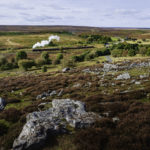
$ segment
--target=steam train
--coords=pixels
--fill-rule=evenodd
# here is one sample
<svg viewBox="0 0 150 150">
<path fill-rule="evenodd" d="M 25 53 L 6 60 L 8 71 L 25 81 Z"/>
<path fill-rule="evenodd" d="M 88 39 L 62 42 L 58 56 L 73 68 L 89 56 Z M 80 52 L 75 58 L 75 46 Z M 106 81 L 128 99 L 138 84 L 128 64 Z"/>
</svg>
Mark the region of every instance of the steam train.
<svg viewBox="0 0 150 150">
<path fill-rule="evenodd" d="M 33 52 L 37 52 L 48 51 L 53 51 L 64 50 L 77 49 L 75 50 L 80 49 L 87 49 L 94 48 L 94 46 L 79 46 L 77 47 L 70 47 L 56 48 L 47 48 L 39 49 L 41 48 L 37 49 L 32 49 Z"/>
</svg>

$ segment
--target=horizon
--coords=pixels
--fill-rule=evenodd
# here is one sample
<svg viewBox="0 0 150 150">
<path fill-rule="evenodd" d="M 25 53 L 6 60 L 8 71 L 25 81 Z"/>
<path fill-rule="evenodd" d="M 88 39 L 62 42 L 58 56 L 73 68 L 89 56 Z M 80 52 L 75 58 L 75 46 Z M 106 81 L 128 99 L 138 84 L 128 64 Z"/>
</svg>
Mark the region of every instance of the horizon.
<svg viewBox="0 0 150 150">
<path fill-rule="evenodd" d="M 108 29 L 148 29 L 149 31 L 150 27 L 116 27 L 118 26 L 114 27 L 107 27 L 101 26 L 103 27 L 93 26 L 88 26 L 84 25 L 86 26 L 76 25 L 16 25 L 18 24 L 14 25 L 10 25 L 4 24 L 6 25 L 0 25 L 0 27 L 4 26 L 3 27 L 7 26 L 12 27 L 18 26 L 22 27 L 20 26 L 31 27 L 78 27 L 85 28 L 83 27 L 88 28 L 93 28 Z"/>
<path fill-rule="evenodd" d="M 88 2 L 84 0 L 71 1 L 67 0 L 61 1 L 63 0 L 56 0 L 52 2 L 47 0 L 44 1 L 40 0 L 21 0 L 23 1 L 15 0 L 0 0 L 0 25 L 15 25 L 38 26 L 52 26 L 56 25 L 63 26 L 86 26 L 90 27 L 111 28 L 150 28 L 150 11 L 148 7 L 150 3 L 148 0 L 138 1 L 132 0 L 132 2 L 129 0 L 123 2 L 120 0 L 105 0 L 105 3 L 101 0 L 92 0 L 94 1 L 89 0 Z"/>
</svg>

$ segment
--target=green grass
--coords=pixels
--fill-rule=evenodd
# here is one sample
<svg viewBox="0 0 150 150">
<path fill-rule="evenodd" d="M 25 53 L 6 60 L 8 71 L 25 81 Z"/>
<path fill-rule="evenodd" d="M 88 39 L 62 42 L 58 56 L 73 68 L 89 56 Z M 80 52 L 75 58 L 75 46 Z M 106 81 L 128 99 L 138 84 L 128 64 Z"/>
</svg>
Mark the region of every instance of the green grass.
<svg viewBox="0 0 150 150">
<path fill-rule="evenodd" d="M 145 74 L 149 74 L 149 68 L 145 68 L 147 67 L 143 68 L 135 68 L 128 71 L 130 74 L 130 75 L 135 77 Z"/>
<path fill-rule="evenodd" d="M 22 47 L 26 47 L 30 49 L 32 49 L 32 47 L 34 44 L 43 40 L 47 40 L 49 36 L 53 35 L 51 33 L 47 33 L 45 34 L 31 34 L 19 35 L 13 36 L 15 35 L 8 35 L 6 36 L 4 35 L 0 37 L 0 46 L 1 48 L 10 49 L 14 48 L 16 49 Z M 68 35 L 62 34 L 64 35 L 60 34 L 56 34 L 59 36 L 60 36 L 60 41 L 58 42 L 55 41 L 55 42 L 58 46 L 62 46 L 66 45 L 70 46 L 74 44 L 77 44 L 79 40 L 80 41 L 83 41 L 84 43 L 83 39 L 82 39 L 77 36 Z"/>
<path fill-rule="evenodd" d="M 21 109 L 32 104 L 32 102 L 30 101 L 22 101 L 22 102 L 10 104 L 7 105 L 5 109 L 13 108 L 20 109 Z"/>
<path fill-rule="evenodd" d="M 11 123 L 3 119 L 0 119 L 0 124 L 4 124 L 5 126 L 9 128 L 11 125 Z"/>
<path fill-rule="evenodd" d="M 150 99 L 148 98 L 144 98 L 140 100 L 141 102 L 145 103 L 149 103 L 150 101 Z"/>
</svg>

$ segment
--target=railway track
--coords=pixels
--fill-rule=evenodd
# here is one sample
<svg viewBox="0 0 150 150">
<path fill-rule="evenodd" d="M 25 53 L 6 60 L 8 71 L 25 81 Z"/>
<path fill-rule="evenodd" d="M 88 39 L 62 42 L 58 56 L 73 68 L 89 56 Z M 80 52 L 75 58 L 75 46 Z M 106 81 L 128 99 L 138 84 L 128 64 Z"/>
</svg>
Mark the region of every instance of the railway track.
<svg viewBox="0 0 150 150">
<path fill-rule="evenodd" d="M 96 48 L 93 46 L 80 46 L 76 47 L 70 47 L 56 48 L 52 48 L 38 49 L 32 49 L 33 52 L 37 52 L 46 51 L 53 51 L 62 50 L 66 50 L 77 49 L 75 50 L 80 49 L 85 49 Z"/>
</svg>

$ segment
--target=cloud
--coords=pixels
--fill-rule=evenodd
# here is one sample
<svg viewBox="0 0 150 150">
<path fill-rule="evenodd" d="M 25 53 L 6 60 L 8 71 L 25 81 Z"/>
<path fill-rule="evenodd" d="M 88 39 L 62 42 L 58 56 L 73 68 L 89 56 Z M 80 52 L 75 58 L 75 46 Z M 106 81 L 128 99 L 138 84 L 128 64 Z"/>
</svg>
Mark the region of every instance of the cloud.
<svg viewBox="0 0 150 150">
<path fill-rule="evenodd" d="M 116 9 L 115 12 L 116 14 L 123 15 L 134 15 L 139 13 L 140 12 L 134 9 Z"/>
<path fill-rule="evenodd" d="M 35 22 L 39 22 L 44 21 L 44 22 L 47 21 L 51 21 L 59 20 L 63 19 L 60 17 L 46 16 L 33 16 L 31 17 L 28 15 L 29 16 L 25 15 L 24 18 L 24 20 L 29 21 Z"/>
<path fill-rule="evenodd" d="M 0 24 L 21 25 L 73 25 L 96 26 L 104 26 L 108 27 L 115 26 L 125 27 L 123 26 L 134 27 L 143 27 L 150 26 L 150 21 L 149 23 L 150 15 L 150 11 L 148 7 L 147 7 L 150 3 L 146 0 L 136 2 L 135 0 L 128 0 L 124 1 L 120 0 L 104 0 L 106 1 L 98 0 L 75 0 L 77 1 L 71 0 L 54 0 L 56 1 L 42 0 L 0 0 Z M 144 1 L 147 2 L 148 3 L 144 3 Z"/>
</svg>

